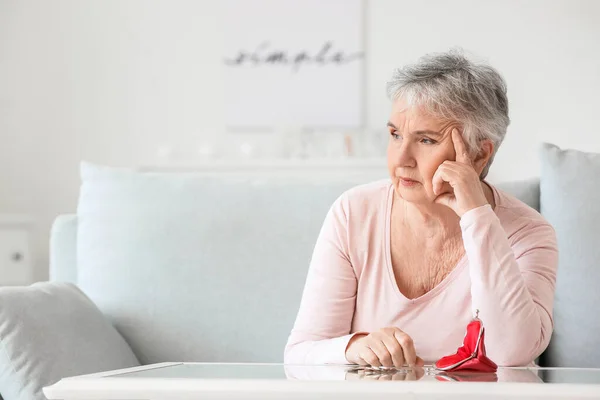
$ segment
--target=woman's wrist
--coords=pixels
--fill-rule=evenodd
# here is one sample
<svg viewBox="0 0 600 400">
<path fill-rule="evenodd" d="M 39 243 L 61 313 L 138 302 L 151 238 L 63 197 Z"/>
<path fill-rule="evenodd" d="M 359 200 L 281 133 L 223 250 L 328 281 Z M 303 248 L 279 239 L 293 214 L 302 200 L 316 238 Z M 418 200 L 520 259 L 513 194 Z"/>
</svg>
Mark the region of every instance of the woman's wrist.
<svg viewBox="0 0 600 400">
<path fill-rule="evenodd" d="M 494 214 L 494 212 L 491 205 L 489 203 L 484 205 L 470 210 L 465 213 L 461 216 L 459 224 L 463 230 L 467 227 L 478 221 L 481 218 L 490 215 Z"/>
</svg>

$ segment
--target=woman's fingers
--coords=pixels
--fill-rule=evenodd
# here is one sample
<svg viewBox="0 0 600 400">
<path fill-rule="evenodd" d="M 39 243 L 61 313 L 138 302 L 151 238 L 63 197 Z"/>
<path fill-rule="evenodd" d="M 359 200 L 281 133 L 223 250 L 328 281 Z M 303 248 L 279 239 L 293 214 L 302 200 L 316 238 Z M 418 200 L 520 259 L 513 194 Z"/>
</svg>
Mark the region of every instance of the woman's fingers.
<svg viewBox="0 0 600 400">
<path fill-rule="evenodd" d="M 442 193 L 443 187 L 443 186 L 445 182 L 442 175 L 444 173 L 440 170 L 443 168 L 443 165 L 440 165 L 434 174 L 433 178 L 432 179 L 432 188 L 434 195 L 438 195 Z"/>
<path fill-rule="evenodd" d="M 406 365 L 410 367 L 420 367 L 424 365 L 424 361 L 417 356 L 413 341 L 411 337 L 399 329 L 394 327 L 388 327 L 372 333 L 357 340 L 347 349 L 347 359 L 362 366 L 385 367 L 393 367 L 400 368 Z"/>
<path fill-rule="evenodd" d="M 443 162 L 437 169 L 432 178 L 432 186 L 433 194 L 437 196 L 441 195 L 445 192 L 453 192 L 453 178 L 457 173 L 453 170 L 454 166 L 448 164 L 448 162 Z"/>
<path fill-rule="evenodd" d="M 415 366 L 417 359 L 416 352 L 412 338 L 405 333 L 397 329 L 394 334 L 394 335 L 401 347 L 404 355 L 405 362 L 411 367 Z"/>
<path fill-rule="evenodd" d="M 416 380 L 420 380 L 425 374 L 425 370 L 421 367 L 423 366 L 419 366 L 415 368 L 414 369 L 416 377 Z"/>
<path fill-rule="evenodd" d="M 364 365 L 369 365 L 378 367 L 382 365 L 381 364 L 378 357 L 374 351 L 367 345 L 365 345 L 361 351 L 359 353 L 359 358 L 366 362 L 365 363 Z"/>
<path fill-rule="evenodd" d="M 402 347 L 398 342 L 394 335 L 383 335 L 382 340 L 386 347 L 390 355 L 393 366 L 399 368 L 405 365 L 405 360 L 404 353 Z"/>
<path fill-rule="evenodd" d="M 454 146 L 456 154 L 456 161 L 469 165 L 471 165 L 471 162 L 467 148 L 461 135 L 457 129 L 453 129 L 452 134 L 452 139 Z"/>
<path fill-rule="evenodd" d="M 376 336 L 370 341 L 369 346 L 371 349 L 377 356 L 382 366 L 389 367 L 393 366 L 392 356 L 388 350 L 388 348 L 384 342 L 380 338 Z"/>
<path fill-rule="evenodd" d="M 357 364 L 361 366 L 368 366 L 369 364 L 368 362 L 361 357 L 360 356 L 356 356 L 356 359 L 353 361 Z"/>
</svg>

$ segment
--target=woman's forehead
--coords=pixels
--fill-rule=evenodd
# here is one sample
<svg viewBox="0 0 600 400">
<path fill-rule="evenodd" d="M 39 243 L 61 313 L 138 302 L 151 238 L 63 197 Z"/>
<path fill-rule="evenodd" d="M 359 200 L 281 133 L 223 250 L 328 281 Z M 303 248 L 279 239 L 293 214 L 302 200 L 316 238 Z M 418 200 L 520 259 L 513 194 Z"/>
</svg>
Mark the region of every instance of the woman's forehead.
<svg viewBox="0 0 600 400">
<path fill-rule="evenodd" d="M 409 132 L 424 131 L 432 131 L 439 132 L 445 135 L 453 128 L 461 129 L 462 124 L 458 121 L 433 114 L 422 104 L 408 102 L 401 97 L 393 101 L 388 126 L 396 127 L 395 129 Z"/>
<path fill-rule="evenodd" d="M 448 123 L 447 122 L 428 113 L 424 110 L 422 106 L 416 105 L 409 105 L 403 102 L 395 101 L 392 107 L 391 114 L 389 119 L 390 125 L 398 129 L 423 130 L 437 130 Z"/>
</svg>

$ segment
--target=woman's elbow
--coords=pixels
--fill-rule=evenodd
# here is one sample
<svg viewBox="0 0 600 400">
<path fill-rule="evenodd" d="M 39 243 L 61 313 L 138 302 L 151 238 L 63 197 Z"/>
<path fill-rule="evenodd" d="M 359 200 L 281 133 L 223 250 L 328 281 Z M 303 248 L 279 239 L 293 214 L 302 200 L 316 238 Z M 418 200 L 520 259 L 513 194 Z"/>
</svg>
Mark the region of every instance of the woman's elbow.
<svg viewBox="0 0 600 400">
<path fill-rule="evenodd" d="M 284 351 L 284 357 L 283 355 L 284 364 L 294 364 L 295 362 L 293 355 L 293 347 L 289 345 L 286 345 Z"/>
<path fill-rule="evenodd" d="M 303 356 L 301 347 L 302 343 L 303 342 L 297 343 L 292 344 L 288 343 L 285 347 L 284 352 L 284 364 L 305 364 L 304 356 Z"/>
<path fill-rule="evenodd" d="M 512 354 L 506 354 L 498 358 L 493 359 L 499 367 L 524 367 L 530 365 L 535 359 L 535 357 L 530 357 L 529 354 L 517 353 Z"/>
<path fill-rule="evenodd" d="M 531 365 L 543 352 L 548 346 L 549 340 L 544 333 L 540 332 L 529 340 L 524 340 L 523 337 L 514 339 L 511 344 L 510 348 L 505 348 L 497 352 L 498 354 L 494 355 L 492 359 L 499 367 L 521 367 Z"/>
</svg>

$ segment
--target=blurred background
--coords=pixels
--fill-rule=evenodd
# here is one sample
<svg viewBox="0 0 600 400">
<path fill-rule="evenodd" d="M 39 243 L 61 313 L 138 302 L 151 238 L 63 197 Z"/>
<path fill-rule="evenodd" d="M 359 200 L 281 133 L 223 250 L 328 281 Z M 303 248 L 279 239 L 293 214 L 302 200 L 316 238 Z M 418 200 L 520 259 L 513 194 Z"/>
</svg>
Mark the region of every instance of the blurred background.
<svg viewBox="0 0 600 400">
<path fill-rule="evenodd" d="M 459 0 L 447 1 L 363 0 L 311 1 L 275 0 L 269 1 L 115 0 L 0 0 L 0 244 L 14 265 L 27 261 L 26 281 L 40 281 L 48 278 L 48 239 L 52 221 L 58 214 L 76 212 L 79 185 L 79 162 L 85 160 L 106 165 L 148 169 L 189 169 L 257 162 L 274 169 L 287 159 L 302 164 L 365 166 L 385 171 L 386 124 L 390 105 L 384 88 L 394 69 L 429 52 L 444 51 L 456 46 L 497 68 L 507 81 L 512 123 L 489 174 L 491 183 L 539 176 L 537 148 L 544 140 L 562 147 L 600 152 L 600 0 Z M 328 39 L 336 38 L 327 56 L 349 67 L 339 75 L 309 64 L 262 71 L 234 70 L 225 61 L 245 63 L 238 50 L 261 47 L 260 37 L 265 39 L 264 55 L 282 45 L 296 57 L 306 43 L 308 57 L 316 58 Z M 297 83 L 280 87 L 277 82 L 294 76 Z M 14 252 L 12 243 L 26 243 L 23 251 Z M 353 59 L 336 60 L 336 50 Z M 310 111 L 282 115 L 282 110 Z"/>
</svg>

